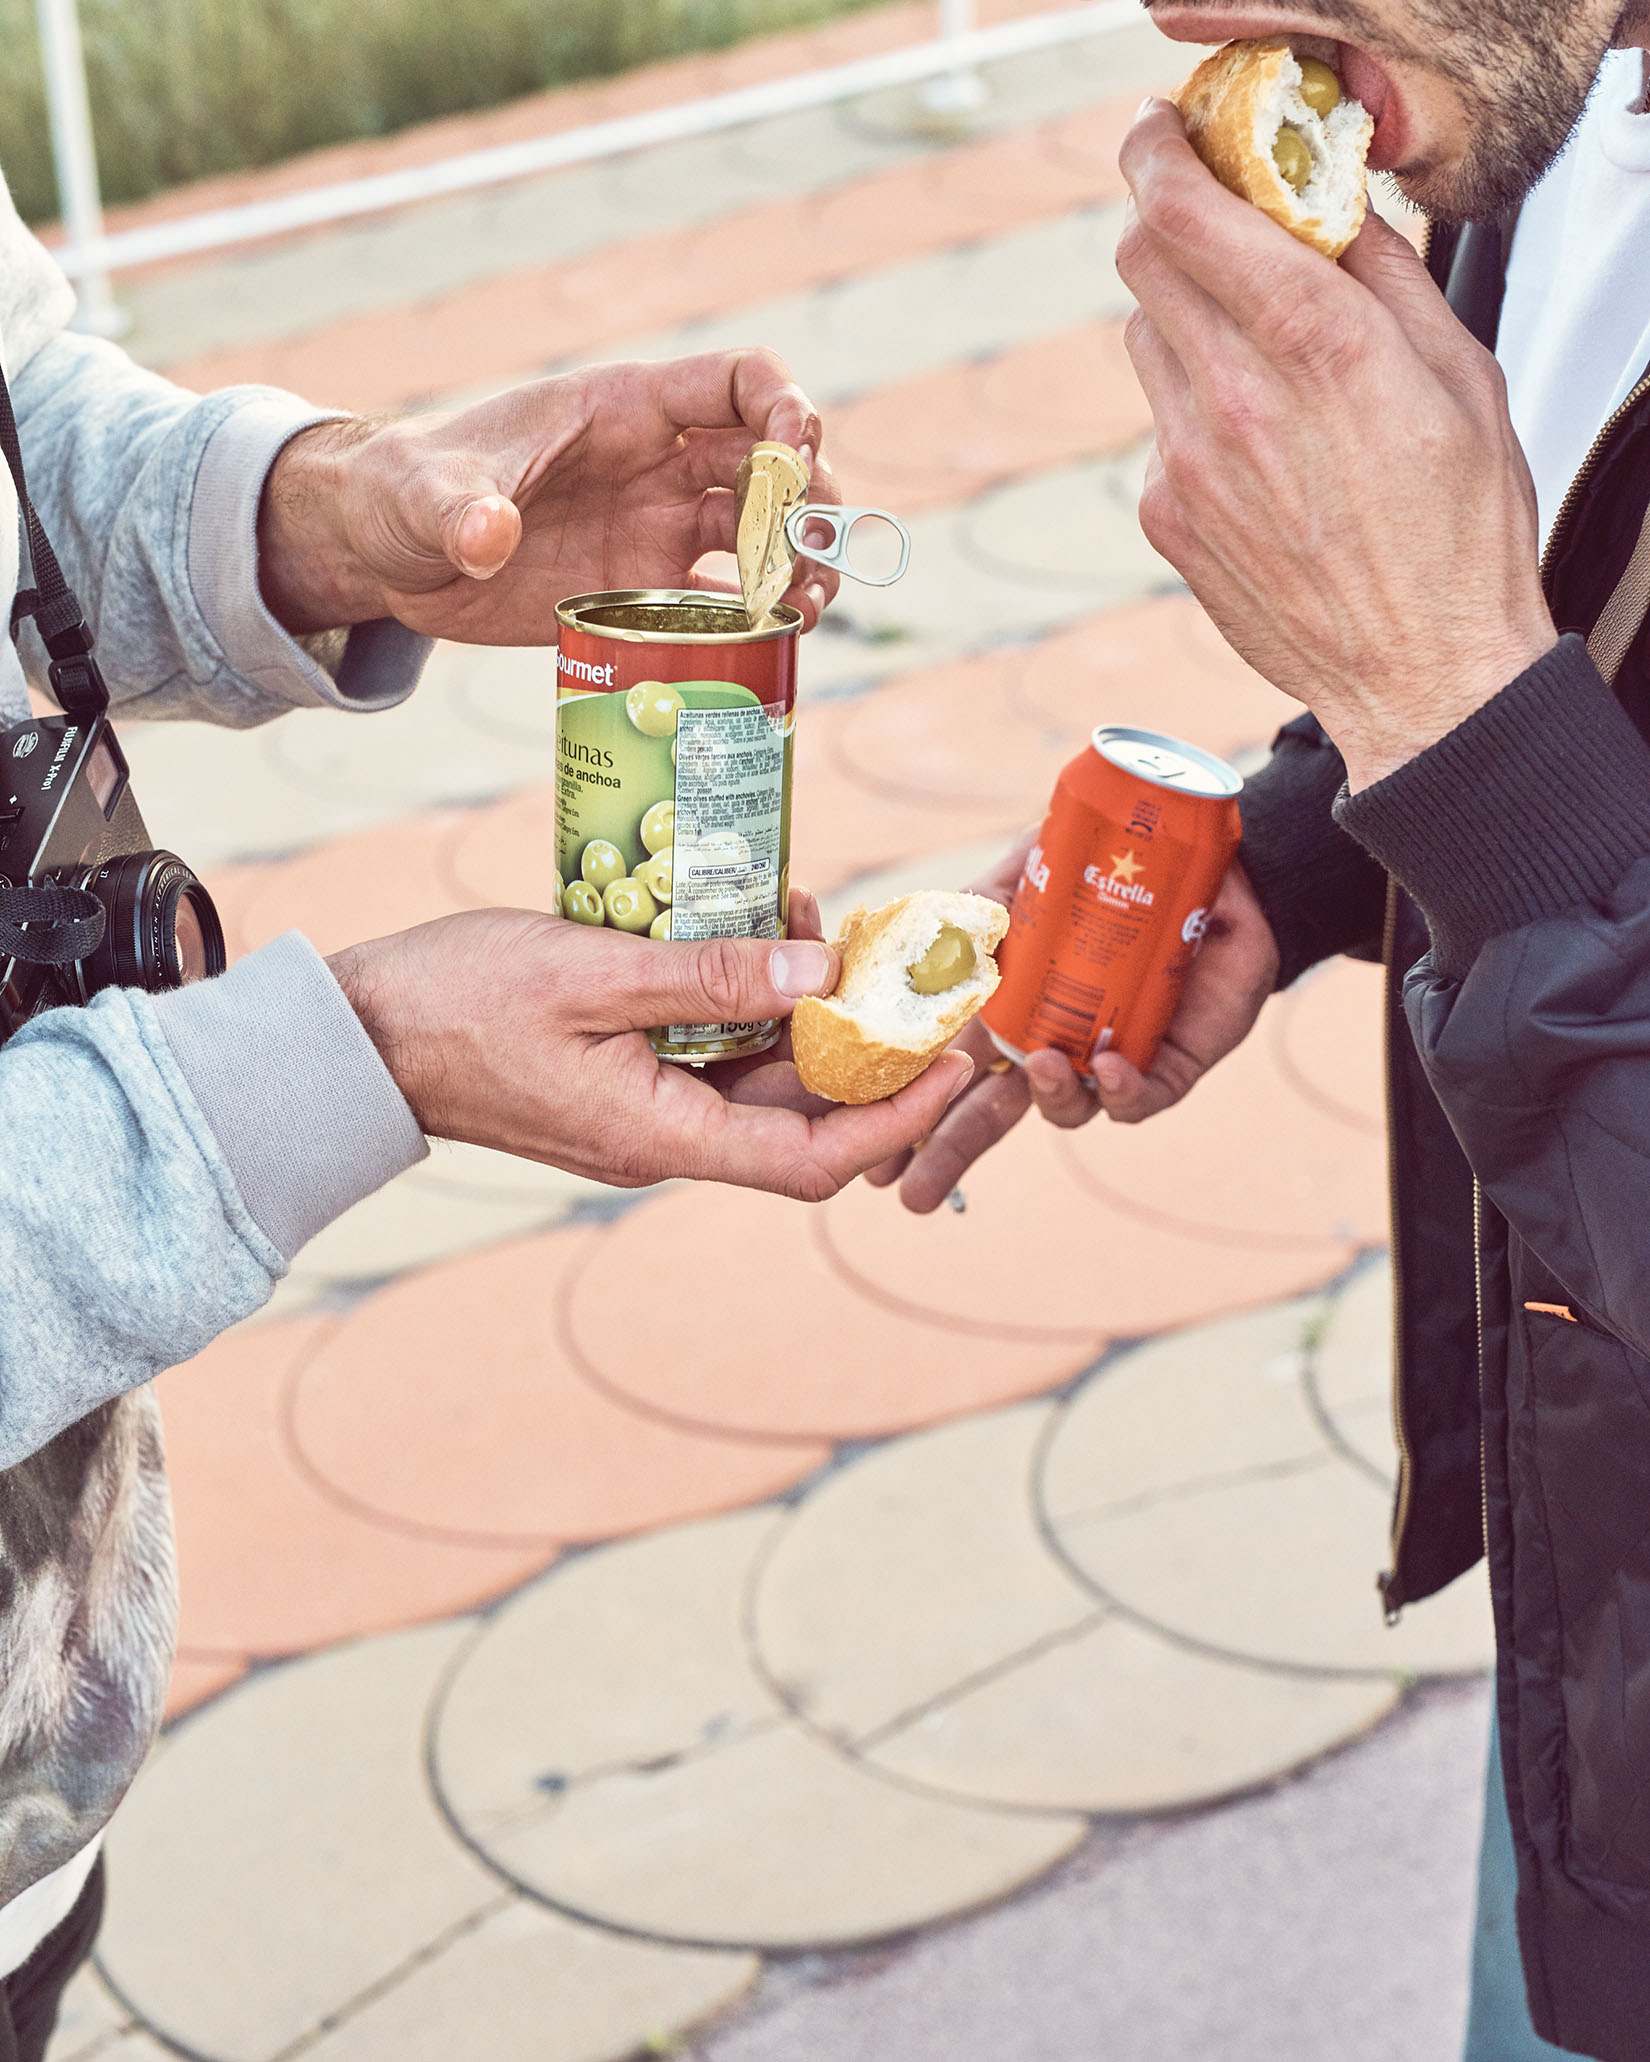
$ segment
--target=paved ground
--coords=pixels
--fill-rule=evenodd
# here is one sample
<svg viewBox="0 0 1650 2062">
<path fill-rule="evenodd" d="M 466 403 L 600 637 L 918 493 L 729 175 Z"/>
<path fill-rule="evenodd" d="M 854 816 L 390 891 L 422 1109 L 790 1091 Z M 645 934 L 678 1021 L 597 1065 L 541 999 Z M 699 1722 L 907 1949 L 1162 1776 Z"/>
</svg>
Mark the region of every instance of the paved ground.
<svg viewBox="0 0 1650 2062">
<path fill-rule="evenodd" d="M 1447 2057 L 1457 2033 L 1489 1632 L 1475 1580 L 1387 1630 L 1373 1600 L 1391 1486 L 1375 972 L 1345 963 L 1300 984 L 1187 1106 L 1142 1131 L 1020 1132 L 967 1182 L 967 1210 L 918 1221 L 862 1188 L 815 1212 L 726 1190 L 617 1193 L 472 1149 L 444 1148 L 314 1242 L 265 1313 L 162 1381 L 186 1588 L 172 1727 L 111 1835 L 113 1903 L 98 1977 L 81 1983 L 52 2062 L 183 2053 L 222 2062 L 601 2062 L 688 2047 L 703 2061 L 1133 2057 Z M 779 123 L 134 280 L 135 350 L 193 383 L 266 378 L 359 407 L 467 396 L 580 356 L 773 341 L 829 407 L 829 445 L 848 492 L 907 512 L 918 549 L 901 588 L 849 595 L 805 653 L 794 863 L 833 912 L 909 885 L 962 882 L 1043 804 L 1055 772 L 1097 720 L 1141 720 L 1253 763 L 1288 705 L 1227 653 L 1133 522 L 1147 419 L 1120 346 L 1115 143 L 1137 99 L 1180 66 L 1147 29 L 999 67 L 972 131 L 939 137 L 908 94 Z M 298 924 L 321 946 L 549 886 L 554 677 L 543 652 L 442 649 L 407 707 L 366 724 L 308 712 L 255 735 L 133 728 L 127 740 L 151 825 L 208 869 L 237 953 Z M 232 183 L 239 195 L 639 106 L 906 40 L 929 24 L 916 5 Z"/>
</svg>

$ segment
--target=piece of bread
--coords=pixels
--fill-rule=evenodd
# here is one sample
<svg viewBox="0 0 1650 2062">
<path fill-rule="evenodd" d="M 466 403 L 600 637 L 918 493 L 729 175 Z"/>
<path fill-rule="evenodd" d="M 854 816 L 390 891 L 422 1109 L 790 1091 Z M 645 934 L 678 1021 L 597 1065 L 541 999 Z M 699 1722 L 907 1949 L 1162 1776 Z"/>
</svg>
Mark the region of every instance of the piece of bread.
<svg viewBox="0 0 1650 2062">
<path fill-rule="evenodd" d="M 1172 97 L 1184 117 L 1189 138 L 1201 159 L 1229 190 L 1250 201 L 1302 241 L 1331 258 L 1339 258 L 1356 236 L 1366 213 L 1367 155 L 1375 125 L 1360 101 L 1346 97 L 1324 117 L 1313 111 L 1301 96 L 1301 66 L 1289 41 L 1272 38 L 1229 43 L 1198 66 Z M 1312 173 L 1305 187 L 1297 193 L 1280 171 L 1274 156 L 1280 129 L 1296 130 L 1312 155 Z"/>
<path fill-rule="evenodd" d="M 872 912 L 857 908 L 846 918 L 835 943 L 843 962 L 838 986 L 829 998 L 803 998 L 791 1017 L 793 1056 L 805 1088 L 839 1103 L 864 1104 L 884 1099 L 910 1083 L 951 1043 L 996 988 L 999 976 L 992 954 L 1008 928 L 1008 910 L 988 898 L 966 892 L 932 890 L 903 896 Z M 955 926 L 973 941 L 977 966 L 962 982 L 933 996 L 917 993 L 908 970 L 931 949 L 944 926 Z"/>
</svg>

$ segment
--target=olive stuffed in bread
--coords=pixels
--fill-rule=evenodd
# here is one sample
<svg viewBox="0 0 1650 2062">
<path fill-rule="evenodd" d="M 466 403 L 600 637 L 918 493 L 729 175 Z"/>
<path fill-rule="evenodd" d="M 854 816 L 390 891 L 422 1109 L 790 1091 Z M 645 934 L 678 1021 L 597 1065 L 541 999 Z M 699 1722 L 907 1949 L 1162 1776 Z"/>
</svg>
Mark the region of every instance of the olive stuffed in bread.
<svg viewBox="0 0 1650 2062">
<path fill-rule="evenodd" d="M 1366 212 L 1366 160 L 1375 126 L 1363 104 L 1345 94 L 1333 67 L 1320 57 L 1302 54 L 1281 38 L 1231 42 L 1198 66 L 1173 95 L 1196 153 L 1229 190 L 1248 200 L 1306 244 L 1337 259 L 1356 237 Z"/>
</svg>

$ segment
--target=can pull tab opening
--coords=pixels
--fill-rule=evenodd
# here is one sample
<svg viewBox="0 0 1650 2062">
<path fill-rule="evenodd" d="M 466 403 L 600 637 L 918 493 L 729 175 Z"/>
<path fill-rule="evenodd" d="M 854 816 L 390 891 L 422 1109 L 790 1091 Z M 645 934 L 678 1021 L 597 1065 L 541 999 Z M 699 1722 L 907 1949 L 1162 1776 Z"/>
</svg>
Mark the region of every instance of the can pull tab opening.
<svg viewBox="0 0 1650 2062">
<path fill-rule="evenodd" d="M 901 579 L 909 566 L 911 537 L 901 520 L 882 508 L 802 504 L 790 511 L 784 522 L 785 537 L 794 552 L 872 587 L 887 587 Z"/>
</svg>

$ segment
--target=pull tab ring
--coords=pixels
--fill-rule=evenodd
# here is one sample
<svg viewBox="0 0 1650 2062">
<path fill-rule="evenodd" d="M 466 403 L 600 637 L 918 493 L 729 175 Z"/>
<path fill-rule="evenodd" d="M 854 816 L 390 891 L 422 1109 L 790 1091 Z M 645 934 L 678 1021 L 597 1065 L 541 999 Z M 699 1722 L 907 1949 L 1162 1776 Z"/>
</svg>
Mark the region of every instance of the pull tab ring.
<svg viewBox="0 0 1650 2062">
<path fill-rule="evenodd" d="M 784 522 L 785 537 L 794 552 L 872 587 L 888 587 L 899 580 L 907 569 L 911 553 L 911 537 L 902 521 L 883 508 L 802 504 L 790 511 Z M 849 558 L 851 534 L 858 522 L 871 517 L 890 525 L 900 540 L 900 555 L 896 568 L 886 575 L 873 575 L 856 569 Z M 824 544 L 809 543 L 804 532 L 809 524 L 824 524 L 831 534 Z"/>
</svg>

